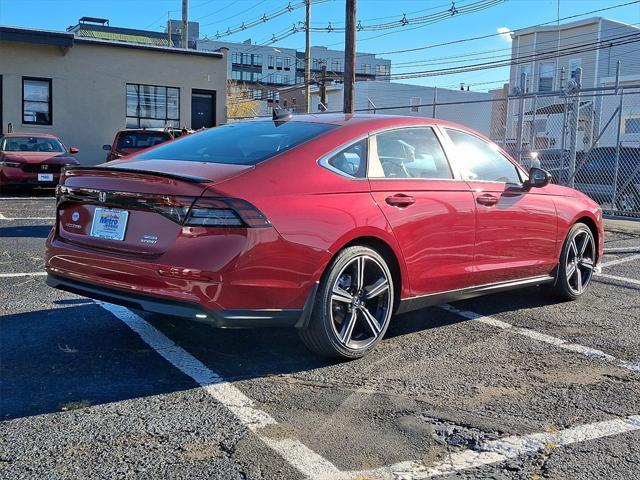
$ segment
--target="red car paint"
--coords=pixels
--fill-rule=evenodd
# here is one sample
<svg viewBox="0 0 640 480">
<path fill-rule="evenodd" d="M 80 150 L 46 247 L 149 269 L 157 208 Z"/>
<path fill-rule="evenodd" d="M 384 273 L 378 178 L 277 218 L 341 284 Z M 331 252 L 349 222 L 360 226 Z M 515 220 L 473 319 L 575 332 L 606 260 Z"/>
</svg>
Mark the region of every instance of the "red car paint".
<svg viewBox="0 0 640 480">
<path fill-rule="evenodd" d="M 39 186 L 54 186 L 58 184 L 61 170 L 65 165 L 78 165 L 79 161 L 71 155 L 78 153 L 78 149 L 74 147 L 68 150 L 56 136 L 47 134 L 17 133 L 0 134 L 0 186 L 16 186 L 20 185 Z M 28 142 L 22 139 L 53 139 L 59 143 L 63 151 L 30 151 Z M 38 174 L 52 174 L 51 182 L 39 180 Z M 10 143 L 15 143 L 17 148 L 9 150 L 5 147 Z"/>
<path fill-rule="evenodd" d="M 107 162 L 131 155 L 137 153 L 150 146 L 154 146 L 164 142 L 172 140 L 174 138 L 169 131 L 152 129 L 126 129 L 117 132 L 111 146 L 107 145 L 103 146 L 104 149 L 109 151 L 106 158 Z"/>
<path fill-rule="evenodd" d="M 424 295 L 552 273 L 558 263 L 563 241 L 572 225 L 580 219 L 593 226 L 600 259 L 603 249 L 602 213 L 596 203 L 574 190 L 554 185 L 516 192 L 507 190 L 504 183 L 417 179 L 354 179 L 339 175 L 318 164 L 321 157 L 350 141 L 377 132 L 400 127 L 419 126 L 465 128 L 438 120 L 384 116 L 323 115 L 294 117 L 291 122 L 333 123 L 338 127 L 254 166 L 130 158 L 105 164 L 101 170 L 74 169 L 63 177 L 59 194 L 89 195 L 59 205 L 56 225 L 48 238 L 46 267 L 54 286 L 101 298 L 100 289 L 109 289 L 104 298 L 118 303 L 114 295 L 135 296 L 193 306 L 195 310 L 177 314 L 187 317 L 200 309 L 207 314 L 234 312 L 303 311 L 329 262 L 346 244 L 364 242 L 385 247 L 397 260 L 401 302 Z M 264 215 L 270 224 L 263 228 L 183 226 L 142 206 L 131 208 L 125 241 L 104 240 L 88 236 L 93 212 L 100 204 L 96 192 L 114 192 L 132 197 L 153 194 L 166 197 L 230 197 L 246 200 Z M 388 197 L 411 196 L 416 202 L 404 207 L 389 205 Z M 227 315 L 221 326 L 244 326 L 244 315 Z M 485 194 L 496 198 L 493 205 L 480 204 L 477 199 Z M 150 244 L 140 240 L 150 234 L 158 239 Z M 179 177 L 199 177 L 199 183 Z M 518 166 L 524 179 L 528 174 Z M 444 145 L 449 156 L 455 155 Z"/>
</svg>

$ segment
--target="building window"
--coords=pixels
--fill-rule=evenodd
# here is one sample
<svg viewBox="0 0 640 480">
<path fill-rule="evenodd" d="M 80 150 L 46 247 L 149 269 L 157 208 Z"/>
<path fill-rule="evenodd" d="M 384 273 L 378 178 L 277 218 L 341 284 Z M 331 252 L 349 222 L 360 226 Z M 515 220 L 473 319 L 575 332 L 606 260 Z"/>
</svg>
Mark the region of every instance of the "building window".
<svg viewBox="0 0 640 480">
<path fill-rule="evenodd" d="M 342 70 L 342 63 L 340 59 L 333 59 L 332 62 L 332 67 L 333 72 L 341 72 Z"/>
<path fill-rule="evenodd" d="M 554 81 L 555 63 L 542 63 L 539 67 L 539 73 L 538 92 L 549 92 L 553 91 Z"/>
<path fill-rule="evenodd" d="M 180 123 L 179 108 L 179 89 L 171 87 L 131 84 L 127 84 L 126 89 L 126 128 L 153 128 L 170 126 L 175 127 L 179 127 Z"/>
<path fill-rule="evenodd" d="M 574 80 L 577 81 L 579 80 L 578 75 L 579 71 L 581 68 L 582 63 L 580 58 L 577 59 L 571 59 L 569 63 L 569 78 Z"/>
<path fill-rule="evenodd" d="M 290 69 L 291 63 L 291 59 L 289 57 L 285 57 L 284 60 L 284 68 L 286 69 Z"/>
<path fill-rule="evenodd" d="M 276 56 L 276 69 L 281 70 L 283 65 L 283 58 L 280 56 Z"/>
<path fill-rule="evenodd" d="M 254 54 L 253 57 L 253 65 L 256 66 L 262 66 L 262 54 Z"/>
<path fill-rule="evenodd" d="M 379 75 L 389 75 L 390 70 L 388 65 L 376 65 L 376 74 Z"/>
<path fill-rule="evenodd" d="M 252 98 L 256 100 L 261 100 L 262 98 L 262 90 L 260 89 L 252 89 Z"/>
<path fill-rule="evenodd" d="M 22 98 L 23 102 L 23 124 L 48 125 L 52 125 L 52 83 L 51 79 L 23 77 L 23 94 Z"/>
<path fill-rule="evenodd" d="M 371 74 L 371 65 L 369 64 L 362 64 L 361 66 L 361 70 L 363 74 Z"/>
<path fill-rule="evenodd" d="M 528 93 L 530 91 L 531 81 L 531 67 L 530 63 L 525 65 L 521 65 L 519 70 L 517 79 L 516 80 L 516 84 L 521 88 L 524 93 Z"/>
<path fill-rule="evenodd" d="M 283 83 L 288 85 L 289 83 L 289 75 L 283 75 Z"/>
<path fill-rule="evenodd" d="M 419 113 L 420 111 L 421 97 L 411 97 L 410 100 L 410 111 L 413 113 Z"/>
<path fill-rule="evenodd" d="M 268 67 L 269 69 L 273 69 L 274 67 L 274 57 L 272 56 L 268 56 Z"/>
<path fill-rule="evenodd" d="M 282 75 L 280 74 L 276 74 L 275 77 L 275 83 L 277 84 L 281 84 L 282 82 Z"/>
</svg>

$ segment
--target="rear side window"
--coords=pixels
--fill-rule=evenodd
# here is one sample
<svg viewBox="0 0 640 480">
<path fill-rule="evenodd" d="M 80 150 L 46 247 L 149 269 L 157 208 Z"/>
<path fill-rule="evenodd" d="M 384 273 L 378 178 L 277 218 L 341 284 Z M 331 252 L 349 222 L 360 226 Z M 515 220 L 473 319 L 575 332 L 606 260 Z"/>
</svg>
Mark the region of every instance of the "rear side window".
<svg viewBox="0 0 640 480">
<path fill-rule="evenodd" d="M 372 168 L 369 176 L 381 178 L 418 178 L 441 179 L 452 179 L 453 176 L 443 149 L 434 132 L 431 128 L 404 128 L 381 133 L 376 135 L 377 155 L 381 168 Z"/>
<path fill-rule="evenodd" d="M 336 125 L 306 122 L 291 121 L 277 124 L 271 121 L 250 121 L 221 126 L 187 136 L 137 156 L 138 159 L 158 159 L 192 161 L 200 162 L 247 165 L 253 165 L 281 153 L 337 127 Z"/>
<path fill-rule="evenodd" d="M 140 149 L 148 148 L 159 144 L 169 140 L 169 136 L 156 133 L 123 133 L 118 137 L 117 149 L 131 148 Z"/>
<path fill-rule="evenodd" d="M 330 158 L 327 163 L 334 168 L 349 176 L 359 178 L 364 178 L 366 175 L 367 149 L 367 139 L 364 139 L 346 148 Z"/>
<path fill-rule="evenodd" d="M 485 181 L 511 183 L 516 184 L 522 182 L 516 166 L 500 153 L 497 146 L 468 133 L 459 130 L 445 129 L 452 141 L 456 150 L 458 162 L 464 179 L 470 181 Z"/>
</svg>

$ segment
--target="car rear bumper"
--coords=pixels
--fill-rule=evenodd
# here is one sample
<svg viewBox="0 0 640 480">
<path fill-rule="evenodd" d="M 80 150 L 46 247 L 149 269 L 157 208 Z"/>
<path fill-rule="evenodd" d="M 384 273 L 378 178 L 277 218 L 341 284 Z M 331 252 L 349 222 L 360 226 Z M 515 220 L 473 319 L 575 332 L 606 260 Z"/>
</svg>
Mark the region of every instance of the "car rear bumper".
<svg viewBox="0 0 640 480">
<path fill-rule="evenodd" d="M 178 317 L 210 324 L 215 327 L 224 328 L 288 327 L 303 327 L 307 323 L 317 288 L 313 288 L 308 300 L 303 309 L 280 309 L 214 310 L 206 309 L 195 303 L 169 299 L 93 285 L 49 272 L 46 282 L 51 287 L 94 299 L 148 312 Z"/>
</svg>

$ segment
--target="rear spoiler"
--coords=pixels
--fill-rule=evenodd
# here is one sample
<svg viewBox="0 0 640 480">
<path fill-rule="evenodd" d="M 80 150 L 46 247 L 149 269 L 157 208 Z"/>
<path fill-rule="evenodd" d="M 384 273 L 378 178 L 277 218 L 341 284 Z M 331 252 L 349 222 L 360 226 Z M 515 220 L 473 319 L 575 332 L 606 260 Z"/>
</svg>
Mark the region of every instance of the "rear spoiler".
<svg viewBox="0 0 640 480">
<path fill-rule="evenodd" d="M 140 174 L 176 179 L 196 183 L 207 183 L 212 181 L 211 179 L 190 175 L 186 175 L 148 170 L 147 170 L 111 167 L 87 166 L 75 165 L 77 166 L 70 166 L 62 168 L 62 173 L 64 174 L 78 170 L 102 171 L 107 172 L 118 172 Z"/>
</svg>

